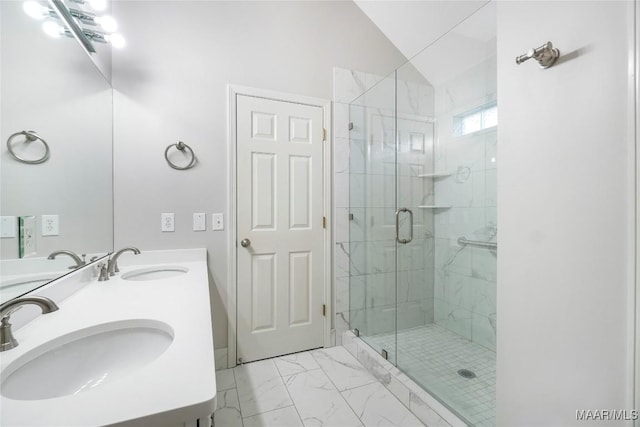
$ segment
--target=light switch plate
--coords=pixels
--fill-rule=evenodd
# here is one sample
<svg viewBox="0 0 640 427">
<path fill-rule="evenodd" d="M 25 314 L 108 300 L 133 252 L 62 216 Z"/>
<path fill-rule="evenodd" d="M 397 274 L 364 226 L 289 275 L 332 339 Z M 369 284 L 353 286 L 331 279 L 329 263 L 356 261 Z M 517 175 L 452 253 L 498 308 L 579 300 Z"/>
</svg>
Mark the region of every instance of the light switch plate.
<svg viewBox="0 0 640 427">
<path fill-rule="evenodd" d="M 193 216 L 193 231 L 206 231 L 206 214 L 204 213 L 194 213 Z"/>
<path fill-rule="evenodd" d="M 212 230 L 224 230 L 224 226 L 223 213 L 216 213 L 212 214 Z"/>
<path fill-rule="evenodd" d="M 14 216 L 0 216 L 0 238 L 15 238 L 17 234 L 16 235 L 17 225 L 17 218 Z"/>
<path fill-rule="evenodd" d="M 41 215 L 41 230 L 42 236 L 55 236 L 59 235 L 59 215 Z"/>
<path fill-rule="evenodd" d="M 162 213 L 161 216 L 161 231 L 164 232 L 174 232 L 175 230 L 175 220 L 174 213 Z"/>
</svg>

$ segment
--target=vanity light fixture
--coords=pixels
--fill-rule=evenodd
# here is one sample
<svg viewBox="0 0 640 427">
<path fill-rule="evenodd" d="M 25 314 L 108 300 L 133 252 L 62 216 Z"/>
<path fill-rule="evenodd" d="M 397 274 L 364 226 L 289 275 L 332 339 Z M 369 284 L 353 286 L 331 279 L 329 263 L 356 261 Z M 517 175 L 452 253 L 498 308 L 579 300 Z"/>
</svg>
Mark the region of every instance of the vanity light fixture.
<svg viewBox="0 0 640 427">
<path fill-rule="evenodd" d="M 125 39 L 122 35 L 118 33 L 114 33 L 106 36 L 106 40 L 111 43 L 114 47 L 119 49 L 124 47 L 126 43 Z"/>
<path fill-rule="evenodd" d="M 106 0 L 89 0 L 88 2 L 89 4 L 94 10 L 99 11 L 104 11 L 107 7 L 108 4 Z"/>
<path fill-rule="evenodd" d="M 92 42 L 109 43 L 116 48 L 121 48 L 125 46 L 125 39 L 121 34 L 115 33 L 118 27 L 116 20 L 111 15 L 102 15 L 82 9 L 82 7 L 88 6 L 98 13 L 107 8 L 107 0 L 66 0 L 75 3 L 78 7 L 70 7 L 62 0 L 48 0 L 48 7 L 36 0 L 28 0 L 23 3 L 24 12 L 31 17 L 38 20 L 42 20 L 46 18 L 55 18 L 46 20 L 42 26 L 45 33 L 52 37 L 57 38 L 63 35 L 77 38 L 86 50 L 91 53 L 97 52 Z M 64 28 L 57 20 L 62 20 L 66 24 Z M 90 27 L 99 27 L 99 29 Z"/>
<path fill-rule="evenodd" d="M 23 9 L 26 14 L 31 17 L 37 20 L 41 20 L 49 16 L 51 16 L 50 12 L 51 12 L 49 8 L 42 6 L 38 1 L 32 0 L 28 0 L 23 3 Z"/>
<path fill-rule="evenodd" d="M 47 20 L 43 22 L 42 27 L 44 33 L 53 38 L 58 38 L 65 33 L 65 29 L 57 22 L 52 20 Z"/>
<path fill-rule="evenodd" d="M 87 0 L 89 1 L 81 0 L 70 0 L 76 3 L 82 5 L 87 4 L 93 9 L 99 12 L 103 11 L 107 9 L 108 4 L 107 0 Z"/>
</svg>

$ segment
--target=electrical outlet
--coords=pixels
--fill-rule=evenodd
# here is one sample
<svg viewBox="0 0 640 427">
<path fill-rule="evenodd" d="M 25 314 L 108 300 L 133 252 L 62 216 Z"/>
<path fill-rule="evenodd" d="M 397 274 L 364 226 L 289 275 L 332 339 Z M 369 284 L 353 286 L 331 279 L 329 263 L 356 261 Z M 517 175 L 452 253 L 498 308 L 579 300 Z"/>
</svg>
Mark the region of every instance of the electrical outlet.
<svg viewBox="0 0 640 427">
<path fill-rule="evenodd" d="M 215 230 L 223 230 L 224 226 L 223 213 L 214 213 L 216 214 L 212 214 L 212 229 Z"/>
<path fill-rule="evenodd" d="M 0 216 L 0 238 L 16 238 L 16 230 L 17 218 L 14 216 Z"/>
<path fill-rule="evenodd" d="M 19 258 L 36 255 L 36 216 L 21 216 L 19 219 Z"/>
<path fill-rule="evenodd" d="M 193 216 L 193 231 L 206 231 L 206 214 L 204 213 L 194 213 Z"/>
<path fill-rule="evenodd" d="M 41 215 L 41 226 L 42 236 L 55 236 L 59 235 L 59 215 Z"/>
<path fill-rule="evenodd" d="M 175 230 L 174 219 L 174 213 L 162 213 L 161 216 L 161 231 L 164 232 L 174 232 Z"/>
</svg>

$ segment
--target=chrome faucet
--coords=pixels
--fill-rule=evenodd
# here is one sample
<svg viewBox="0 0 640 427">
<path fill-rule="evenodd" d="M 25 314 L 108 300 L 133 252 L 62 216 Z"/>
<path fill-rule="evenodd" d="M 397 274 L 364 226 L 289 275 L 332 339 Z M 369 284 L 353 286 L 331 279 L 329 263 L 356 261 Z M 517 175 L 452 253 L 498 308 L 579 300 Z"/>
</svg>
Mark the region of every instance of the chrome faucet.
<svg viewBox="0 0 640 427">
<path fill-rule="evenodd" d="M 82 258 L 78 255 L 72 251 L 68 250 L 58 250 L 51 253 L 47 258 L 51 260 L 55 259 L 57 255 L 61 255 L 61 254 L 70 256 L 76 263 L 76 265 L 68 267 L 69 269 L 73 269 L 81 267 L 87 264 L 84 259 L 85 255 L 83 253 Z"/>
<path fill-rule="evenodd" d="M 140 250 L 135 247 L 126 247 L 116 252 L 115 252 L 109 260 L 108 265 L 108 272 L 110 276 L 114 276 L 119 270 L 117 263 L 117 260 L 121 254 L 127 251 L 130 251 L 137 255 L 140 254 Z"/>
<path fill-rule="evenodd" d="M 0 329 L 0 352 L 12 349 L 19 345 L 12 333 L 12 326 L 9 322 L 11 314 L 25 304 L 34 304 L 40 306 L 43 315 L 58 310 L 59 308 L 53 301 L 48 298 L 40 296 L 28 296 L 26 297 L 17 298 L 0 305 L 0 316 L 1 320 Z"/>
</svg>

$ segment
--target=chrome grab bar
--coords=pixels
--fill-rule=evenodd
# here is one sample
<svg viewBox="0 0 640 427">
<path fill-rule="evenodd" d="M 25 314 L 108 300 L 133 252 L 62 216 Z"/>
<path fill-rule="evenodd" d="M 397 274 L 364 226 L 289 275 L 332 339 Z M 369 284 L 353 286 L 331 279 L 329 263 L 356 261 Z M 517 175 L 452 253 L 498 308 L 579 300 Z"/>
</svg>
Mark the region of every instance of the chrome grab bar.
<svg viewBox="0 0 640 427">
<path fill-rule="evenodd" d="M 395 212 L 396 220 L 396 239 L 399 243 L 403 244 L 407 244 L 413 240 L 413 213 L 410 209 L 406 208 L 400 208 Z M 400 239 L 399 236 L 400 229 L 399 222 L 399 216 L 401 212 L 408 212 L 410 217 L 410 234 L 409 239 Z"/>
<path fill-rule="evenodd" d="M 460 237 L 457 241 L 460 246 L 473 246 L 490 249 L 494 249 L 497 250 L 497 243 L 493 242 L 478 241 L 470 240 L 469 240 L 464 237 Z"/>
</svg>

